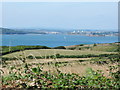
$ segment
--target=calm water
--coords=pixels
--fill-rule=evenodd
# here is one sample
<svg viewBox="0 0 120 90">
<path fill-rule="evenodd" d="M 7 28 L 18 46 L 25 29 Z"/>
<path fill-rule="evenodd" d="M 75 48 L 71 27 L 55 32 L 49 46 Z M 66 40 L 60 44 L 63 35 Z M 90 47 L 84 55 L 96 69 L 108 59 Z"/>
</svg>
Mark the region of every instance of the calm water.
<svg viewBox="0 0 120 90">
<path fill-rule="evenodd" d="M 93 37 L 85 36 L 75 35 L 71 35 L 55 34 L 46 34 L 44 35 L 2 35 L 2 45 L 5 46 L 10 46 L 25 45 L 42 45 L 51 47 L 60 46 L 76 45 L 81 44 L 86 44 L 101 43 L 109 43 L 116 42 L 118 41 L 118 37 L 117 36 L 113 36 L 99 37 Z"/>
</svg>

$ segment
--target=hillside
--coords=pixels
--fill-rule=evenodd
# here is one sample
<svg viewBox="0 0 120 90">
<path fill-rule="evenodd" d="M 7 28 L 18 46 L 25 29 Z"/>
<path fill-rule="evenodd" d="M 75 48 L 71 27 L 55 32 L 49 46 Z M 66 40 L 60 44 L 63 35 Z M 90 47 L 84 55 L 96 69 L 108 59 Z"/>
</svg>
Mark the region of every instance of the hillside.
<svg viewBox="0 0 120 90">
<path fill-rule="evenodd" d="M 22 31 L 18 31 L 11 29 L 4 28 L 0 28 L 0 34 L 27 34 L 27 32 Z"/>
<path fill-rule="evenodd" d="M 38 32 L 30 31 L 18 30 L 11 29 L 5 28 L 0 28 L 0 34 L 47 34 L 44 32 Z"/>
<path fill-rule="evenodd" d="M 78 89 L 84 89 L 86 90 L 99 88 L 102 89 L 111 89 L 116 90 L 120 87 L 118 66 L 119 60 L 119 54 L 117 53 L 118 45 L 117 43 L 112 43 L 106 44 L 108 43 L 104 44 L 100 44 L 82 45 L 84 44 L 73 46 L 68 46 L 63 49 L 56 47 L 58 48 L 51 48 L 43 46 L 16 46 L 10 47 L 6 46 L 2 46 L 3 51 L 6 52 L 10 51 L 9 52 L 8 54 L 4 55 L 1 57 L 2 61 L 1 63 L 2 67 L 1 71 L 2 77 L 2 88 L 4 89 L 11 88 L 11 90 L 14 88 L 17 89 L 25 88 L 26 89 L 36 89 L 38 88 L 43 89 L 41 88 L 50 89 L 58 89 L 56 88 L 65 89 L 69 88 Z"/>
<path fill-rule="evenodd" d="M 2 67 L 1 71 L 2 75 L 2 88 L 4 89 L 11 88 L 11 90 L 14 88 L 17 89 L 23 88 L 28 89 L 36 89 L 38 88 L 43 89 L 41 88 L 50 89 L 55 89 L 59 88 L 64 89 L 70 88 L 77 89 L 94 89 L 98 88 L 103 89 L 111 89 L 116 90 L 120 87 L 118 66 L 119 60 L 119 55 L 117 52 L 117 43 L 113 43 L 109 44 L 104 44 L 84 45 L 74 46 L 73 48 L 70 46 L 66 47 L 65 49 L 51 48 L 40 46 L 15 46 L 11 47 L 3 46 L 3 51 L 7 51 L 11 50 L 10 53 L 2 56 Z"/>
</svg>

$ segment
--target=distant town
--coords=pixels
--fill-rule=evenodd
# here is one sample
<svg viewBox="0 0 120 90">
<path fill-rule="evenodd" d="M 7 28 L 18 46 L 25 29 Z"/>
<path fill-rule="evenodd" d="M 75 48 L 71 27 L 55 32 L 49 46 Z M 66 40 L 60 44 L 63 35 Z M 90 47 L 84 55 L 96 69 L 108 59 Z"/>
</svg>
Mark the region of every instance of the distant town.
<svg viewBox="0 0 120 90">
<path fill-rule="evenodd" d="M 118 32 L 112 31 L 97 31 L 99 30 L 95 31 L 92 31 L 80 30 L 75 31 L 75 30 L 71 32 L 69 32 L 67 33 L 73 35 L 77 35 L 90 36 L 118 36 Z"/>
</svg>

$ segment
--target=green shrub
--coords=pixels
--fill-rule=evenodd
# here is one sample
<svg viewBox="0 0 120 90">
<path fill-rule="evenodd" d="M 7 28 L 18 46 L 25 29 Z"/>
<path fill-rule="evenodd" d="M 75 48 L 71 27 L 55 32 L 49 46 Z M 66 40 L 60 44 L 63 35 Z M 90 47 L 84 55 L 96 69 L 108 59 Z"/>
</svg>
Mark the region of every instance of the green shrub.
<svg viewBox="0 0 120 90">
<path fill-rule="evenodd" d="M 77 48 L 75 47 L 69 47 L 71 48 L 66 48 L 70 50 L 75 50 Z"/>
<path fill-rule="evenodd" d="M 0 54 L 4 55 L 7 54 L 11 53 L 25 50 L 38 49 L 52 49 L 50 47 L 44 46 L 1 46 L 2 50 L 2 52 Z"/>
<path fill-rule="evenodd" d="M 84 44 L 80 44 L 79 46 L 84 46 Z"/>
<path fill-rule="evenodd" d="M 54 47 L 54 49 L 67 49 L 63 46 L 57 46 L 59 47 Z"/>
<path fill-rule="evenodd" d="M 97 46 L 97 44 L 95 42 L 93 46 Z"/>
</svg>

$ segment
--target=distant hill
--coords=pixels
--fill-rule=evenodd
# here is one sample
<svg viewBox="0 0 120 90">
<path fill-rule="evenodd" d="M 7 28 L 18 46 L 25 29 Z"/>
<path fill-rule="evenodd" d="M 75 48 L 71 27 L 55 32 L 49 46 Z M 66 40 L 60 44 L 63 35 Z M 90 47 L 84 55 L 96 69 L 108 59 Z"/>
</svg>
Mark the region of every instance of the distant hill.
<svg viewBox="0 0 120 90">
<path fill-rule="evenodd" d="M 18 31 L 11 29 L 4 28 L 0 28 L 0 34 L 27 34 L 27 32 L 22 31 Z"/>
<path fill-rule="evenodd" d="M 35 32 L 29 31 L 31 32 L 27 31 L 17 30 L 5 28 L 0 28 L 0 34 L 47 34 L 43 32 Z"/>
</svg>

